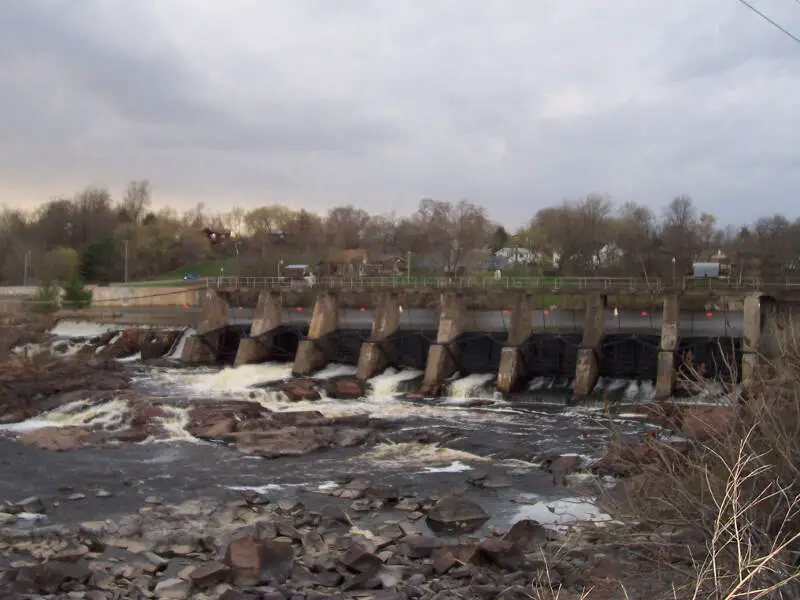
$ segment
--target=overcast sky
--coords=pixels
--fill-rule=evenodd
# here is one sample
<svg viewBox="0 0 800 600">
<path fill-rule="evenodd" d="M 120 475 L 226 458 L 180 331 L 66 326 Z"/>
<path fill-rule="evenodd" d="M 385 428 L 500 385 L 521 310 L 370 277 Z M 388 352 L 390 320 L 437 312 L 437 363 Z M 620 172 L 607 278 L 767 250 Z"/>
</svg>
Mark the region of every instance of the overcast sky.
<svg viewBox="0 0 800 600">
<path fill-rule="evenodd" d="M 95 183 L 119 193 L 129 179 L 146 178 L 153 183 L 156 203 L 184 209 L 202 201 L 213 212 L 277 202 L 322 212 L 333 205 L 351 203 L 373 212 L 411 213 L 422 196 L 448 200 L 468 199 L 488 207 L 492 216 L 510 226 L 519 225 L 541 207 L 596 191 L 659 207 L 683 192 L 727 224 L 777 212 L 799 216 L 800 46 L 734 0 L 201 0 L 1 0 L 0 5 L 0 204 L 29 206 Z M 754 5 L 800 36 L 800 4 L 795 0 L 751 0 Z"/>
</svg>

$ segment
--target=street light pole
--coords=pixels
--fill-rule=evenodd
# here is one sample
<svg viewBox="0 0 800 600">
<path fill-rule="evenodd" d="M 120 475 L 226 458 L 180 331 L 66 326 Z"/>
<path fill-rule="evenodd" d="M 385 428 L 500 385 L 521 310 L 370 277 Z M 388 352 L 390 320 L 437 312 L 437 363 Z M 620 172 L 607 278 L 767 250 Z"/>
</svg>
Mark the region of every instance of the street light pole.
<svg viewBox="0 0 800 600">
<path fill-rule="evenodd" d="M 406 267 L 407 273 L 407 277 L 410 282 L 411 274 L 411 258 L 412 254 L 410 250 L 407 253 L 407 269 Z"/>
<path fill-rule="evenodd" d="M 129 241 L 127 240 L 123 240 L 124 248 L 124 281 L 127 285 L 128 279 L 128 245 Z"/>
<path fill-rule="evenodd" d="M 30 263 L 30 251 L 26 249 L 24 256 L 23 280 L 24 287 L 27 287 L 28 283 L 28 275 Z"/>
<path fill-rule="evenodd" d="M 677 287 L 676 286 L 676 258 L 674 255 L 672 258 L 672 278 L 673 288 Z"/>
</svg>

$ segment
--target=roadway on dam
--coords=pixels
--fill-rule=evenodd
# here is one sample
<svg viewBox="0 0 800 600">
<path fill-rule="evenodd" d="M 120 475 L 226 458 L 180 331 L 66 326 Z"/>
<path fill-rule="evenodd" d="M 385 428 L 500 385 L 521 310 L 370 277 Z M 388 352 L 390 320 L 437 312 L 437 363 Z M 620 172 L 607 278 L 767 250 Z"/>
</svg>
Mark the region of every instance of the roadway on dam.
<svg viewBox="0 0 800 600">
<path fill-rule="evenodd" d="M 741 336 L 743 332 L 743 311 L 715 312 L 680 312 L 680 333 L 685 336 Z M 201 309 L 197 307 L 120 307 L 113 309 L 114 321 L 119 323 L 193 325 L 198 321 Z M 605 333 L 649 333 L 660 332 L 662 324 L 661 312 L 624 311 L 616 315 L 613 310 L 606 310 Z M 584 325 L 584 311 L 554 310 L 533 310 L 533 326 L 535 331 L 564 330 L 582 331 Z M 463 331 L 506 331 L 510 326 L 512 313 L 499 310 L 468 311 Z M 406 309 L 401 313 L 400 328 L 406 330 L 434 330 L 438 328 L 440 311 L 436 309 Z M 365 330 L 371 328 L 375 315 L 375 310 L 343 309 L 339 311 L 339 328 Z M 283 323 L 287 325 L 310 323 L 313 309 L 284 308 Z M 254 310 L 250 308 L 231 308 L 229 315 L 231 325 L 251 323 Z"/>
</svg>

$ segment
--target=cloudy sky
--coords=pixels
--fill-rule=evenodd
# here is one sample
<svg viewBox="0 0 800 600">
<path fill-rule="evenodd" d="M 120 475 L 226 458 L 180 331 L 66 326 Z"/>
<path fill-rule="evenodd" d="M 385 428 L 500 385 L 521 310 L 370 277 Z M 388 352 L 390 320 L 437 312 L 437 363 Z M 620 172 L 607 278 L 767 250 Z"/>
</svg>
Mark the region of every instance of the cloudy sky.
<svg viewBox="0 0 800 600">
<path fill-rule="evenodd" d="M 211 211 L 278 203 L 320 211 L 348 202 L 374 212 L 411 213 L 422 196 L 453 200 L 465 198 L 488 206 L 495 219 L 516 226 L 543 206 L 594 192 L 660 206 L 676 195 L 689 193 L 701 208 L 716 213 L 722 223 L 742 222 L 773 212 L 799 213 L 800 46 L 734 0 L 347 0 L 1 0 L 0 5 L 0 204 L 28 206 L 94 183 L 118 193 L 129 179 L 146 178 L 153 182 L 156 203 L 183 209 L 203 201 Z M 796 0 L 750 0 L 754 5 L 800 36 L 800 3 Z"/>
</svg>

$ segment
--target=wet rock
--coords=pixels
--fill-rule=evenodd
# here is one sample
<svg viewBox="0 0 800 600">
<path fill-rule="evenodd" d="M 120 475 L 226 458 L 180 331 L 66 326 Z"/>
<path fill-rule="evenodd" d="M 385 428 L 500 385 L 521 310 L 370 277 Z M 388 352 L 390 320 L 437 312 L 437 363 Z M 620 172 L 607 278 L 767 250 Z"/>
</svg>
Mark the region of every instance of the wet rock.
<svg viewBox="0 0 800 600">
<path fill-rule="evenodd" d="M 427 515 L 427 526 L 437 534 L 444 534 L 460 532 L 467 533 L 477 530 L 489 519 L 489 515 L 477 504 L 465 498 L 458 496 L 450 496 L 439 501 Z"/>
<path fill-rule="evenodd" d="M 513 544 L 525 553 L 529 553 L 537 551 L 548 539 L 548 535 L 547 531 L 541 524 L 534 520 L 526 520 L 517 521 L 507 533 L 503 539 Z"/>
<path fill-rule="evenodd" d="M 269 411 L 263 407 L 255 403 L 244 401 L 229 400 L 219 402 L 199 404 L 191 408 L 188 413 L 189 422 L 187 426 L 187 431 L 194 436 L 203 439 L 220 439 L 233 432 L 244 423 L 263 420 L 269 416 Z"/>
<path fill-rule="evenodd" d="M 99 489 L 95 491 L 95 497 L 100 498 L 109 498 L 113 496 L 112 492 L 109 491 L 104 489 Z"/>
<path fill-rule="evenodd" d="M 517 570 L 521 568 L 525 561 L 524 553 L 511 541 L 494 538 L 487 538 L 478 545 L 478 554 L 484 557 L 491 563 L 501 568 L 509 570 Z"/>
<path fill-rule="evenodd" d="M 45 507 L 43 502 L 39 497 L 31 496 L 13 504 L 22 512 L 38 514 L 43 514 L 45 511 Z"/>
<path fill-rule="evenodd" d="M 429 558 L 434 551 L 442 546 L 442 542 L 438 538 L 427 536 L 411 536 L 403 540 L 404 553 L 410 558 L 414 559 Z"/>
<path fill-rule="evenodd" d="M 433 563 L 433 567 L 436 573 L 440 575 L 447 573 L 451 569 L 462 563 L 446 548 L 439 548 L 432 553 Z"/>
<path fill-rule="evenodd" d="M 224 564 L 216 561 L 211 561 L 196 568 L 189 573 L 189 579 L 196 585 L 202 588 L 225 582 L 230 576 L 231 572 L 231 568 Z"/>
<path fill-rule="evenodd" d="M 291 401 L 297 402 L 304 401 L 315 401 L 320 399 L 321 395 L 314 381 L 309 379 L 293 379 L 286 382 L 280 387 L 280 391 Z"/>
<path fill-rule="evenodd" d="M 353 376 L 343 376 L 329 379 L 326 383 L 326 395 L 331 398 L 346 400 L 352 400 L 364 397 L 366 390 L 366 383 Z"/>
<path fill-rule="evenodd" d="M 72 501 L 78 501 L 86 499 L 86 495 L 82 493 L 77 492 L 77 493 L 70 494 L 67 498 L 67 500 Z"/>
<path fill-rule="evenodd" d="M 383 563 L 379 557 L 369 552 L 362 546 L 358 544 L 353 544 L 341 558 L 341 562 L 344 566 L 353 571 L 360 574 L 367 574 L 371 576 L 378 572 L 383 565 Z"/>
<path fill-rule="evenodd" d="M 559 481 L 566 476 L 579 471 L 584 467 L 584 460 L 581 456 L 573 455 L 561 455 L 544 461 L 541 466 L 545 471 L 553 474 L 554 480 Z"/>
<path fill-rule="evenodd" d="M 279 430 L 253 433 L 251 432 L 235 434 L 235 439 L 241 451 L 267 458 L 276 458 L 284 456 L 297 456 L 307 454 L 330 446 L 333 441 L 334 430 L 330 427 L 312 428 L 287 427 Z"/>
<path fill-rule="evenodd" d="M 469 483 L 479 488 L 486 489 L 498 489 L 511 487 L 511 479 L 504 473 L 495 472 L 493 473 L 482 474 L 479 476 L 469 480 Z"/>
<path fill-rule="evenodd" d="M 171 578 L 160 582 L 156 586 L 154 590 L 156 598 L 162 598 L 170 600 L 182 600 L 191 597 L 191 583 L 177 578 Z"/>
<path fill-rule="evenodd" d="M 318 411 L 288 411 L 272 413 L 271 420 L 274 426 L 281 427 L 289 426 L 304 427 L 308 427 L 323 426 L 332 424 L 332 420 L 324 416 L 324 414 Z"/>
<path fill-rule="evenodd" d="M 273 580 L 283 582 L 289 576 L 294 558 L 294 551 L 291 544 L 273 540 L 259 540 L 252 537 L 247 537 L 234 540 L 228 546 L 224 561 L 231 569 L 233 581 L 236 585 L 256 585 Z"/>
<path fill-rule="evenodd" d="M 144 404 L 140 404 L 135 407 L 131 420 L 131 427 L 143 427 L 157 420 L 163 419 L 166 415 L 164 410 L 161 406 Z"/>
<path fill-rule="evenodd" d="M 416 511 L 420 508 L 420 504 L 418 500 L 414 498 L 403 498 L 397 502 L 394 508 L 398 510 L 408 511 L 411 512 Z"/>
<path fill-rule="evenodd" d="M 87 429 L 76 427 L 61 428 L 59 427 L 46 427 L 41 429 L 30 431 L 23 434 L 20 439 L 23 443 L 34 446 L 43 450 L 52 451 L 65 451 L 77 449 L 85 446 L 90 433 Z"/>
<path fill-rule="evenodd" d="M 142 361 L 161 358 L 168 352 L 175 342 L 180 334 L 178 331 L 159 331 L 151 333 L 150 337 L 143 342 L 140 349 Z"/>
</svg>

